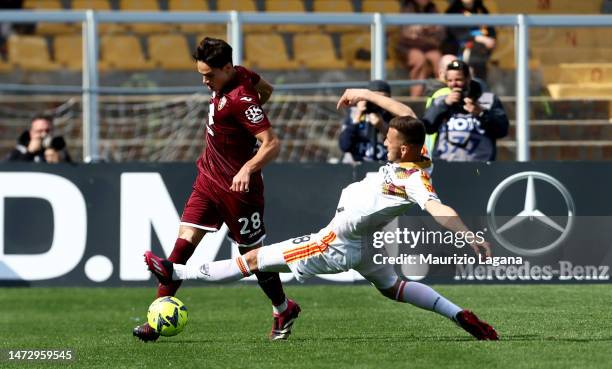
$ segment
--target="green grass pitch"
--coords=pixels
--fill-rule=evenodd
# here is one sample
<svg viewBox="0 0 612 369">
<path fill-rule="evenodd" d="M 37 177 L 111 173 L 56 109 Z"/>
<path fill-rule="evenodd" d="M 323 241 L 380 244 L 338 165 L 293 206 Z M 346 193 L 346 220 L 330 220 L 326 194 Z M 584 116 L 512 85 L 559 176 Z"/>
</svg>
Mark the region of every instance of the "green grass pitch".
<svg viewBox="0 0 612 369">
<path fill-rule="evenodd" d="M 266 337 L 271 324 L 271 308 L 257 286 L 253 284 L 207 287 L 187 287 L 180 290 L 178 296 L 189 307 L 190 319 L 184 332 L 175 337 L 163 338 L 154 343 L 141 343 L 131 336 L 131 328 L 144 319 L 148 305 L 153 300 L 154 288 L 3 288 L 0 292 L 0 349 L 72 348 L 76 353 L 76 361 L 57 363 L 29 363 L 26 367 L 169 368 L 404 368 L 609 368 L 612 363 L 612 294 L 610 285 L 452 286 L 434 286 L 438 291 L 460 305 L 473 310 L 483 319 L 494 325 L 501 337 L 500 342 L 478 342 L 447 320 L 433 313 L 383 298 L 375 289 L 365 285 L 335 286 L 287 286 L 287 293 L 301 304 L 302 311 L 289 341 L 269 342 Z M 0 360 L 0 367 L 25 367 L 23 363 L 11 363 Z"/>
</svg>

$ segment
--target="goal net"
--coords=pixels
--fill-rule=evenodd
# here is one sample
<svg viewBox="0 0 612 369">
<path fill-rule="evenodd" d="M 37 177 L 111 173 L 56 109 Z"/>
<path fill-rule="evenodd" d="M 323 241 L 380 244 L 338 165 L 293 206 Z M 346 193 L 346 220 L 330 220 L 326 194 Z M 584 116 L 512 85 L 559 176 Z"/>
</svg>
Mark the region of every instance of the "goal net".
<svg viewBox="0 0 612 369">
<path fill-rule="evenodd" d="M 153 162 L 194 161 L 203 150 L 209 96 L 200 94 L 172 97 L 101 97 L 99 104 L 99 152 L 102 159 L 111 162 L 142 161 Z M 337 95 L 302 95 L 288 93 L 276 94 L 263 106 L 282 143 L 278 162 L 324 162 L 339 159 L 342 155 L 338 147 L 338 137 L 345 112 L 336 110 Z M 55 116 L 54 134 L 65 136 L 72 157 L 78 160 L 82 160 L 82 106 L 79 98 L 73 98 L 49 108 L 49 103 L 36 106 L 32 102 L 9 106 L 0 104 L 0 110 L 7 128 L 2 135 L 3 153 L 14 145 L 14 139 L 22 131 L 28 129 L 29 121 L 34 111 Z"/>
</svg>

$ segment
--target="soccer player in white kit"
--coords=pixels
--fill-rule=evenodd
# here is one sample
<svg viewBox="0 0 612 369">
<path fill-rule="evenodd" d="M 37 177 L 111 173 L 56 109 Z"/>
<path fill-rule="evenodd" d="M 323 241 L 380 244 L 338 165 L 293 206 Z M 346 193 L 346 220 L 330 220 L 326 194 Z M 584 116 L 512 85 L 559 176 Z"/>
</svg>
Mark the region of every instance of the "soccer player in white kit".
<svg viewBox="0 0 612 369">
<path fill-rule="evenodd" d="M 396 272 L 392 264 L 372 264 L 370 256 L 373 248 L 365 244 L 364 239 L 374 231 L 381 228 L 415 204 L 432 215 L 437 222 L 453 232 L 467 232 L 467 228 L 453 209 L 441 203 L 430 182 L 429 175 L 431 160 L 421 154 L 425 136 L 425 129 L 422 122 L 411 116 L 395 117 L 391 120 L 385 141 L 389 163 L 381 167 L 376 174 L 369 174 L 363 180 L 351 184 L 343 189 L 335 216 L 328 225 L 317 233 L 292 239 L 253 250 L 237 258 L 207 263 L 200 266 L 189 266 L 172 263 L 149 252 L 145 253 L 145 260 L 149 269 L 162 283 L 173 280 L 196 279 L 212 282 L 226 282 L 239 280 L 260 271 L 281 272 L 292 272 L 297 280 L 301 282 L 317 274 L 332 274 L 354 269 L 370 282 L 386 297 L 432 311 L 447 317 L 478 339 L 483 340 L 497 340 L 498 336 L 493 327 L 477 318 L 475 314 L 459 307 L 422 283 L 403 280 Z M 369 97 L 362 94 L 362 90 L 347 91 L 338 105 Z M 490 256 L 490 246 L 486 241 L 479 243 L 475 241 L 470 245 L 476 252 Z"/>
</svg>

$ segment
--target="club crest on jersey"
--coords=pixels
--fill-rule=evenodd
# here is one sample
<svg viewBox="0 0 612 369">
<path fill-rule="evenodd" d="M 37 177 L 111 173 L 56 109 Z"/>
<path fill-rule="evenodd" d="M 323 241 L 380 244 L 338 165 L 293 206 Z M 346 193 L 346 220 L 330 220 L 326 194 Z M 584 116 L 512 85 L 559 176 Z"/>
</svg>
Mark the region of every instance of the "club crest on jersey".
<svg viewBox="0 0 612 369">
<path fill-rule="evenodd" d="M 260 122 L 264 119 L 264 116 L 263 111 L 261 107 L 257 105 L 251 105 L 250 107 L 246 109 L 245 114 L 248 120 L 254 124 L 256 124 Z"/>
<path fill-rule="evenodd" d="M 218 108 L 218 110 L 224 109 L 223 108 L 226 104 L 227 103 L 227 99 L 226 96 L 224 96 L 220 99 L 219 103 Z"/>
</svg>

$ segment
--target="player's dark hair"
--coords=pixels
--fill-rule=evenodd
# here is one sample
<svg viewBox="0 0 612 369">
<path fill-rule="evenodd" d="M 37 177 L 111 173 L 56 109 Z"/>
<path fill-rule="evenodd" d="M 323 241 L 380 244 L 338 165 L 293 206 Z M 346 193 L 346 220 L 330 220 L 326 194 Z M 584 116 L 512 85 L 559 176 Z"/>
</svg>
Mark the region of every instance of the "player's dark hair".
<svg viewBox="0 0 612 369">
<path fill-rule="evenodd" d="M 232 48 L 229 44 L 222 40 L 208 37 L 205 37 L 199 44 L 192 56 L 197 61 L 203 62 L 212 68 L 223 68 L 227 63 L 233 64 L 232 59 Z"/>
<path fill-rule="evenodd" d="M 403 137 L 406 144 L 416 145 L 421 146 L 424 144 L 426 132 L 425 131 L 425 127 L 422 121 L 416 118 L 408 116 L 403 116 L 401 117 L 394 117 L 389 123 L 389 128 L 393 128 L 402 134 Z"/>
<path fill-rule="evenodd" d="M 463 61 L 459 60 L 454 60 L 448 64 L 446 70 L 447 72 L 453 70 L 457 71 L 461 71 L 463 74 L 464 78 L 470 78 L 471 76 L 469 65 Z"/>
</svg>

